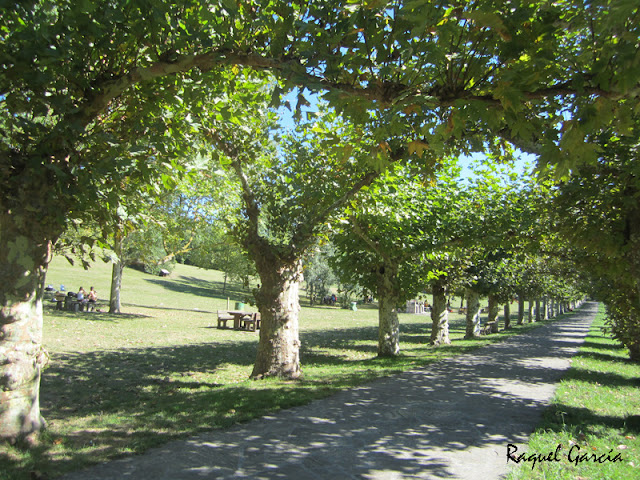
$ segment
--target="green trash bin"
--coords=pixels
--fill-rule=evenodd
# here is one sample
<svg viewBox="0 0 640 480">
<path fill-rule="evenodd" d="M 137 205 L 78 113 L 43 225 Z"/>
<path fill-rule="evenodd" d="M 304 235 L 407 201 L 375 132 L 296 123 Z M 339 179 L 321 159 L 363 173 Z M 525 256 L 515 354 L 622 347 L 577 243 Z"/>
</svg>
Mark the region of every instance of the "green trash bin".
<svg viewBox="0 0 640 480">
<path fill-rule="evenodd" d="M 239 311 L 243 311 L 245 306 L 245 303 L 243 302 L 235 302 L 235 310 Z"/>
</svg>

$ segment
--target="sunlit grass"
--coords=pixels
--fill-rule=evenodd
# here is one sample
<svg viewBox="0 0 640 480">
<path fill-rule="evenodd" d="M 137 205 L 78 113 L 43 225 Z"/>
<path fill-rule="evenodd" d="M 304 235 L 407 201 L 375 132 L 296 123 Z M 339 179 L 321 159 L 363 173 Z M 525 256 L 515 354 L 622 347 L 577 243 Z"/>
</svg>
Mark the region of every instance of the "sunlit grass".
<svg viewBox="0 0 640 480">
<path fill-rule="evenodd" d="M 559 479 L 563 480 L 592 479 L 625 479 L 640 478 L 640 422 L 630 420 L 630 416 L 640 416 L 640 364 L 629 362 L 627 350 L 601 332 L 604 318 L 600 311 L 584 344 L 572 362 L 572 366 L 558 387 L 552 405 L 545 413 L 543 422 L 531 437 L 527 451 L 533 453 L 547 453 L 562 445 L 558 461 L 540 463 L 533 468 L 531 463 L 522 466 L 512 473 L 509 479 Z M 603 461 L 579 460 L 585 452 L 590 460 L 594 454 Z M 621 460 L 608 461 L 607 456 L 613 460 L 619 453 Z"/>
<path fill-rule="evenodd" d="M 217 329 L 215 311 L 242 299 L 243 291 L 238 285 L 230 285 L 228 293 L 222 294 L 222 273 L 178 265 L 170 278 L 153 277 L 134 270 L 126 270 L 122 297 L 124 314 L 58 312 L 48 307 L 45 314 L 44 343 L 52 359 L 42 377 L 41 407 L 48 424 L 39 446 L 27 452 L 9 447 L 0 461 L 0 479 L 28 479 L 34 469 L 52 476 L 125 455 L 138 453 L 173 439 L 216 428 L 223 428 L 282 409 L 302 404 L 386 375 L 424 366 L 445 357 L 463 353 L 537 326 L 527 325 L 476 340 L 464 340 L 464 317 L 450 314 L 452 345 L 436 348 L 429 346 L 431 322 L 427 315 L 400 315 L 402 353 L 396 358 L 377 358 L 377 308 L 366 304 L 354 312 L 334 307 L 303 307 L 300 316 L 301 358 L 303 377 L 296 381 L 269 379 L 258 381 L 249 380 L 256 354 L 259 333 Z M 87 272 L 55 258 L 46 283 L 65 284 L 68 290 L 94 285 L 103 299 L 108 291 L 110 271 L 107 265 L 97 265 Z"/>
</svg>

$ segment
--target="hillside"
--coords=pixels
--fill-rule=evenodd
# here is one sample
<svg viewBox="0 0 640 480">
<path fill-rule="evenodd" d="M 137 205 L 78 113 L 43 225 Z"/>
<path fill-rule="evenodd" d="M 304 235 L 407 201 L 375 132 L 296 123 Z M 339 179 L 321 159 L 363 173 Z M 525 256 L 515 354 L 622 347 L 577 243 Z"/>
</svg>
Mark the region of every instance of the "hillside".
<svg viewBox="0 0 640 480">
<path fill-rule="evenodd" d="M 223 294 L 224 273 L 219 271 L 204 269 L 192 266 L 177 264 L 169 277 L 154 276 L 131 268 L 126 268 L 123 276 L 121 298 L 124 312 L 129 307 L 143 306 L 153 308 L 173 308 L 214 311 L 219 308 L 226 308 L 228 298 L 232 304 L 251 296 L 240 284 L 229 282 Z M 66 291 L 77 291 L 81 286 L 88 290 L 90 286 L 94 286 L 101 300 L 108 300 L 111 280 L 111 265 L 100 261 L 94 264 L 87 271 L 77 264 L 73 266 L 63 257 L 55 257 L 51 263 L 45 284 L 51 284 L 57 289 L 64 284 Z M 251 289 L 257 285 L 252 284 Z"/>
</svg>

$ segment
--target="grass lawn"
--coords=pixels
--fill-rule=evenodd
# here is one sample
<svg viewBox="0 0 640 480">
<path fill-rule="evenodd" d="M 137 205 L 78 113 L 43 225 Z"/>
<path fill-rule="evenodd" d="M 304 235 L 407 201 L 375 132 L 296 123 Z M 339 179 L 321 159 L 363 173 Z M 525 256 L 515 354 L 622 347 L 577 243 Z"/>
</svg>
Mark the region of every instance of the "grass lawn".
<svg viewBox="0 0 640 480">
<path fill-rule="evenodd" d="M 601 332 L 604 316 L 602 307 L 584 344 L 574 358 L 570 369 L 557 389 L 552 405 L 545 413 L 543 422 L 531 437 L 526 451 L 527 455 L 539 453 L 545 456 L 552 451 L 554 461 L 540 462 L 522 462 L 510 476 L 510 480 L 525 479 L 548 479 L 561 480 L 640 479 L 640 364 L 629 362 L 627 350 Z M 627 420 L 629 415 L 636 415 L 635 420 Z M 620 460 L 610 461 L 614 459 L 619 454 Z M 559 447 L 559 455 L 554 454 Z"/>
<path fill-rule="evenodd" d="M 43 374 L 41 386 L 41 409 L 49 424 L 38 446 L 28 451 L 0 445 L 0 479 L 29 479 L 33 470 L 52 477 L 99 462 L 144 451 L 151 447 L 204 430 L 227 427 L 280 409 L 302 404 L 372 379 L 428 364 L 441 358 L 468 352 L 478 347 L 537 326 L 530 324 L 476 340 L 464 341 L 464 319 L 462 315 L 450 314 L 452 345 L 436 348 L 429 346 L 431 322 L 427 315 L 400 315 L 402 355 L 394 359 L 377 359 L 377 309 L 369 304 L 355 311 L 326 306 L 310 308 L 303 297 L 300 317 L 301 359 L 304 377 L 296 382 L 273 379 L 258 381 L 248 380 L 255 358 L 258 333 L 217 329 L 215 311 L 245 297 L 239 285 L 232 285 L 222 294 L 223 275 L 219 272 L 178 265 L 170 277 L 162 279 L 127 268 L 123 281 L 123 314 L 59 312 L 46 305 L 44 321 L 44 345 L 50 354 L 50 362 Z M 108 297 L 110 274 L 109 265 L 97 264 L 87 271 L 69 265 L 64 259 L 55 258 L 46 281 L 57 287 L 63 283 L 68 291 L 94 286 L 102 299 Z"/>
</svg>

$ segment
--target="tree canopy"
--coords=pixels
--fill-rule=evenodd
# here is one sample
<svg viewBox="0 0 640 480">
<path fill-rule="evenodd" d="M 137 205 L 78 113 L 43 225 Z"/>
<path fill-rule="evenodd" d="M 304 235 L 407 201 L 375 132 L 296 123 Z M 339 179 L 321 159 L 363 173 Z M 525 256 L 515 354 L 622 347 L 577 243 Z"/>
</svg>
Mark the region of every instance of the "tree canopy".
<svg viewBox="0 0 640 480">
<path fill-rule="evenodd" d="M 282 95 L 298 87 L 297 116 L 306 102 L 305 89 L 315 93 L 349 121 L 347 127 L 367 139 L 367 155 L 346 155 L 377 173 L 401 158 L 414 167 L 430 166 L 448 153 L 490 150 L 496 155 L 510 155 L 512 144 L 539 154 L 541 169 L 553 165 L 560 176 L 581 161 L 595 162 L 603 144 L 587 141 L 592 133 L 610 129 L 621 135 L 629 132 L 640 93 L 638 56 L 639 6 L 632 0 L 584 2 L 575 0 L 532 1 L 506 9 L 502 1 L 485 0 L 457 3 L 410 0 L 275 0 L 183 2 L 33 0 L 3 5 L 0 15 L 0 230 L 5 248 L 0 253 L 0 322 L 2 334 L 0 382 L 4 395 L 0 404 L 0 436 L 10 438 L 39 429 L 43 424 L 37 402 L 41 363 L 41 293 L 52 244 L 70 221 L 113 189 L 104 186 L 128 172 L 143 179 L 152 177 L 156 161 L 171 162 L 193 148 L 192 139 L 204 131 L 214 138 L 244 125 L 240 111 L 215 100 L 206 104 L 216 118 L 216 129 L 207 131 L 201 123 L 205 99 L 245 91 L 241 101 L 254 108 L 259 102 L 244 74 L 272 75 L 277 84 L 269 96 L 276 107 Z M 307 240 L 323 227 L 301 223 L 288 240 Z M 300 199 L 282 187 L 273 198 L 293 212 Z M 275 215 L 271 232 L 280 236 Z M 342 143 L 339 137 L 327 137 L 334 146 Z M 361 177 L 362 187 L 373 178 Z M 292 183 L 303 187 L 303 178 Z M 255 202 L 246 211 L 250 218 Z"/>
</svg>

